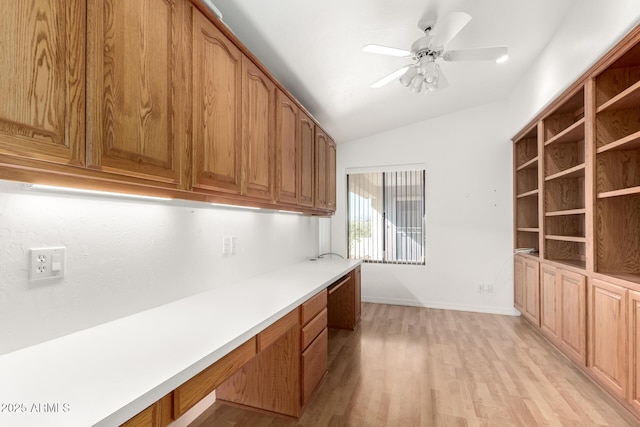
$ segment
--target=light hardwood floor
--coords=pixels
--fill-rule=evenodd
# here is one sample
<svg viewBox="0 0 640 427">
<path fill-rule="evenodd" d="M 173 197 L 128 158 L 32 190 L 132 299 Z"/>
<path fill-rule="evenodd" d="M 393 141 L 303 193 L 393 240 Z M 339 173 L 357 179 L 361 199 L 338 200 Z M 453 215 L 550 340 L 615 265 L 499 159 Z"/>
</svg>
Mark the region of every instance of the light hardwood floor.
<svg viewBox="0 0 640 427">
<path fill-rule="evenodd" d="M 612 400 L 521 319 L 517 317 L 363 303 L 362 321 L 356 332 L 330 330 L 329 375 L 302 417 L 297 421 L 257 413 L 216 403 L 193 423 L 193 427 L 340 426 L 611 426 L 619 427 L 637 425 L 631 416 L 622 412 Z"/>
</svg>

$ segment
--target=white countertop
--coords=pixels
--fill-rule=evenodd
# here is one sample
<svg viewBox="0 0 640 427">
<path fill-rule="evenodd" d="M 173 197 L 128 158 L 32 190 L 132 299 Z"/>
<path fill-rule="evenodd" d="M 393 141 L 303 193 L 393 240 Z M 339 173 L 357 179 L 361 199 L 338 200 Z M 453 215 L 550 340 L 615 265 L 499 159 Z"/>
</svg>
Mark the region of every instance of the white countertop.
<svg viewBox="0 0 640 427">
<path fill-rule="evenodd" d="M 117 426 L 129 419 L 273 323 L 293 309 L 358 265 L 360 261 L 333 258 L 303 262 L 247 280 L 218 288 L 88 329 L 0 356 L 0 425 L 23 426 Z"/>
</svg>

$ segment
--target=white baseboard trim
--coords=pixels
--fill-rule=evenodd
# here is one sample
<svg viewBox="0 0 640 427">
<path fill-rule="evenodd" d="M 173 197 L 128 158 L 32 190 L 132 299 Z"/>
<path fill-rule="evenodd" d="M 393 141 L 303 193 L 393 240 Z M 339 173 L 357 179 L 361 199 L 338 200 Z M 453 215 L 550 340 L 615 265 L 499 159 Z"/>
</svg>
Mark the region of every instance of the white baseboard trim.
<svg viewBox="0 0 640 427">
<path fill-rule="evenodd" d="M 483 306 L 461 305 L 451 304 L 432 302 L 424 303 L 416 300 L 396 299 L 371 297 L 362 295 L 362 301 L 371 303 L 408 306 L 426 308 L 427 308 L 473 312 L 479 313 L 505 315 L 512 316 L 520 316 L 521 313 L 516 308 L 490 307 Z"/>
</svg>

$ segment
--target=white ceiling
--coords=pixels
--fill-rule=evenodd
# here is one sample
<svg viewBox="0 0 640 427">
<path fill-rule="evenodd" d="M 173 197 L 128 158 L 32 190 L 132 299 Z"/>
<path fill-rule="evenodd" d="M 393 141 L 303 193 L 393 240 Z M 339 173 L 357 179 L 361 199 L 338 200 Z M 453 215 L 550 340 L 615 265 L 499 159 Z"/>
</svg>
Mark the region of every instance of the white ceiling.
<svg viewBox="0 0 640 427">
<path fill-rule="evenodd" d="M 547 0 L 525 1 L 503 0 L 277 0 L 212 0 L 222 13 L 224 21 L 247 47 L 267 66 L 272 73 L 309 111 L 338 142 L 348 141 L 463 109 L 507 98 L 509 92 L 553 36 L 574 0 Z M 372 43 L 408 49 L 413 41 L 422 35 L 417 26 L 418 21 L 425 13 L 435 13 L 441 17 L 452 11 L 464 11 L 474 18 L 445 48 L 460 49 L 502 45 L 508 45 L 510 58 L 504 65 L 491 62 L 439 62 L 451 86 L 443 90 L 426 94 L 415 94 L 395 81 L 380 89 L 369 88 L 371 83 L 411 61 L 401 58 L 363 53 L 362 46 Z"/>
</svg>

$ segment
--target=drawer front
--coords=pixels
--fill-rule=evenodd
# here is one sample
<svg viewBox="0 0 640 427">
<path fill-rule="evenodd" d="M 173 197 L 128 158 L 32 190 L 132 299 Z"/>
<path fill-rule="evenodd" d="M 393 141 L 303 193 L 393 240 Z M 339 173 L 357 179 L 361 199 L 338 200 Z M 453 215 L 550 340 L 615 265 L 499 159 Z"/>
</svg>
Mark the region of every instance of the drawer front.
<svg viewBox="0 0 640 427">
<path fill-rule="evenodd" d="M 185 383 L 174 391 L 174 410 L 173 414 L 176 419 L 214 390 L 256 355 L 256 340 L 255 337 L 249 340 L 215 363 Z"/>
<path fill-rule="evenodd" d="M 298 323 L 299 317 L 298 308 L 296 308 L 279 320 L 277 321 L 266 329 L 258 334 L 257 339 L 257 349 L 258 353 L 261 352 L 275 342 L 281 336 Z"/>
<path fill-rule="evenodd" d="M 326 307 L 321 312 L 302 329 L 301 338 L 301 348 L 302 350 L 306 349 L 309 344 L 327 327 L 328 312 Z"/>
<path fill-rule="evenodd" d="M 121 427 L 167 427 L 172 421 L 172 393 L 170 393 L 150 406 L 128 421 L 121 425 Z"/>
<path fill-rule="evenodd" d="M 317 294 L 301 305 L 300 317 L 302 326 L 306 325 L 310 321 L 327 306 L 327 293 L 326 288 Z"/>
<path fill-rule="evenodd" d="M 328 331 L 326 327 L 320 334 L 308 347 L 302 354 L 301 358 L 302 380 L 302 391 L 301 402 L 303 406 L 308 403 L 319 383 L 327 372 L 328 352 Z"/>
</svg>

